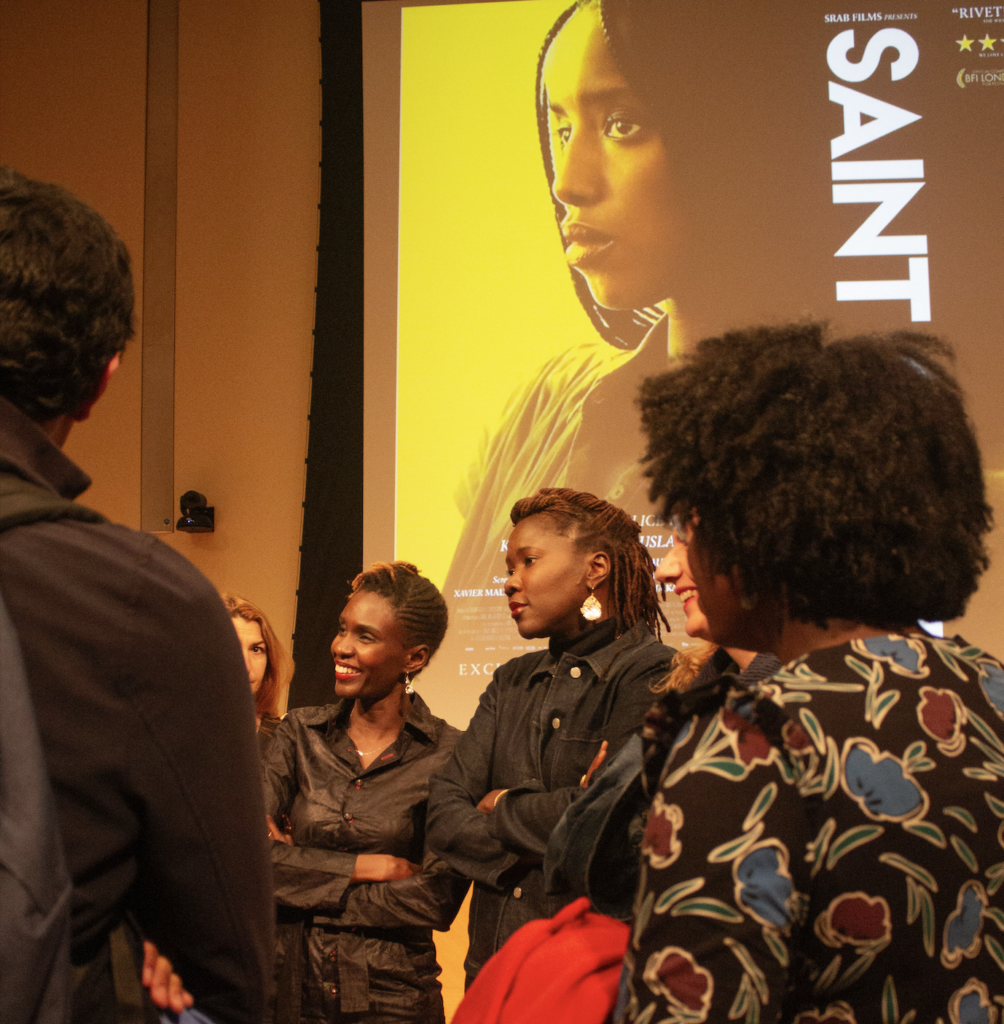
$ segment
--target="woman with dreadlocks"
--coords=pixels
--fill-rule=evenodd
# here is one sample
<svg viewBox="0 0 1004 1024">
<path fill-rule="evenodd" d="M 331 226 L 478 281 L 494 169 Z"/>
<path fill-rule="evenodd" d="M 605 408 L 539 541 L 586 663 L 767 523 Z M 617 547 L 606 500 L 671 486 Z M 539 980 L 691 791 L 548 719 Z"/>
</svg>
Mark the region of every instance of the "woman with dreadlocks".
<svg viewBox="0 0 1004 1024">
<path fill-rule="evenodd" d="M 430 775 L 445 763 L 461 733 L 431 713 L 411 684 L 438 648 L 447 628 L 447 610 L 439 590 L 407 562 L 376 563 L 355 578 L 333 645 L 336 704 L 292 710 L 279 725 L 265 765 L 268 830 L 272 840 L 278 922 L 276 976 L 278 994 L 271 1020 L 286 1022 L 354 1021 L 441 1024 L 444 1014 L 432 929 L 448 930 L 469 884 L 426 850 L 424 825 Z"/>
<path fill-rule="evenodd" d="M 638 525 L 622 510 L 588 493 L 549 487 L 517 502 L 510 513 L 514 528 L 508 542 L 506 595 L 512 617 L 522 638 L 548 639 L 547 649 L 517 657 L 499 667 L 446 767 L 431 781 L 429 827 L 430 846 L 457 870 L 476 881 L 470 917 L 470 947 L 464 968 L 471 979 L 514 931 L 532 919 L 553 916 L 570 899 L 545 893 L 542 861 L 551 832 L 563 813 L 582 792 L 581 783 L 604 748 L 613 756 L 638 729 L 652 698 L 650 686 L 667 675 L 675 652 L 658 641 L 661 615 L 653 583 L 651 558 L 640 541 Z"/>
</svg>

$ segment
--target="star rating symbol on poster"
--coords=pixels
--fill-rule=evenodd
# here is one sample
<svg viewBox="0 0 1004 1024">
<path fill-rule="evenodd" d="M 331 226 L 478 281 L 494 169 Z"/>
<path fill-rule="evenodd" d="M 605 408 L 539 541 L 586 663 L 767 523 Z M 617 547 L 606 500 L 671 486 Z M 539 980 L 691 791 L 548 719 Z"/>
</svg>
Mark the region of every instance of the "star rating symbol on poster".
<svg viewBox="0 0 1004 1024">
<path fill-rule="evenodd" d="M 988 34 L 982 39 L 978 41 L 982 44 L 983 51 L 992 50 L 994 49 L 994 43 L 998 40 L 990 38 Z"/>
<path fill-rule="evenodd" d="M 968 39 L 965 33 L 962 39 L 956 41 L 960 48 L 960 51 L 967 50 L 971 52 L 972 45 L 975 40 Z"/>
</svg>

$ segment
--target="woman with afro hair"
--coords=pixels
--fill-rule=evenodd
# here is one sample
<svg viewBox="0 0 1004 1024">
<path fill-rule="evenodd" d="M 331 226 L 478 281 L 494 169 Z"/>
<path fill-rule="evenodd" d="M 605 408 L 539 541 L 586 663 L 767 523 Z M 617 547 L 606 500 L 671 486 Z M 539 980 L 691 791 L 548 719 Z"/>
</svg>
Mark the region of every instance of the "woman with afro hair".
<svg viewBox="0 0 1004 1024">
<path fill-rule="evenodd" d="M 995 936 L 1004 924 L 998 893 L 1004 874 L 1000 837 L 1004 815 L 1004 670 L 998 660 L 959 637 L 940 640 L 917 623 L 959 618 L 988 561 L 983 539 L 991 526 L 978 448 L 957 383 L 945 367 L 952 351 L 937 339 L 906 333 L 828 342 L 824 327 L 811 324 L 737 332 L 704 341 L 681 369 L 646 381 L 641 399 L 653 496 L 688 540 L 689 564 L 713 640 L 724 646 L 774 652 L 785 667 L 747 690 L 728 675 L 704 691 L 663 694 L 646 721 L 646 781 L 650 799 L 620 1019 L 835 1021 L 995 1020 L 1004 946 Z"/>
</svg>

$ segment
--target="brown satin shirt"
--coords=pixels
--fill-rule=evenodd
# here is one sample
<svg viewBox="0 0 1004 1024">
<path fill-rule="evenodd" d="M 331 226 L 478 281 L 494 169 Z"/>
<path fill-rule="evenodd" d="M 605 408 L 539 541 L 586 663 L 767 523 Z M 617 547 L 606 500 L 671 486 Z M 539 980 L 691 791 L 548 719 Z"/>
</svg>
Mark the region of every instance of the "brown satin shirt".
<svg viewBox="0 0 1004 1024">
<path fill-rule="evenodd" d="M 353 701 L 291 711 L 277 729 L 264 765 L 266 809 L 278 821 L 286 814 L 292 827 L 293 847 L 274 842 L 273 861 L 279 922 L 275 1021 L 338 1019 L 338 1013 L 368 1012 L 367 1021 L 397 1020 L 436 1021 L 443 1018 L 432 929 L 448 930 L 470 884 L 425 848 L 425 824 L 430 775 L 445 765 L 461 732 L 433 715 L 417 693 L 398 739 L 364 770 L 346 730 Z M 349 884 L 358 854 L 387 854 L 424 865 L 422 872 L 398 881 Z"/>
</svg>

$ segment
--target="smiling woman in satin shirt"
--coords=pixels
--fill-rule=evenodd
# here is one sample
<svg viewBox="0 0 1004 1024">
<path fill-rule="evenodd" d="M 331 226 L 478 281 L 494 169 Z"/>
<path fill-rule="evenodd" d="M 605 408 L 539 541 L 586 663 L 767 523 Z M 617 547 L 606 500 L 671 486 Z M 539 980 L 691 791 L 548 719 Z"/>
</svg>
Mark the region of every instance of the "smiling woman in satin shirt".
<svg viewBox="0 0 1004 1024">
<path fill-rule="evenodd" d="M 432 929 L 448 930 L 469 884 L 426 850 L 424 826 L 430 774 L 445 764 L 460 733 L 432 713 L 411 684 L 438 648 L 447 627 L 447 612 L 439 591 L 408 562 L 377 563 L 356 578 L 332 645 L 337 703 L 322 707 L 293 709 L 279 726 L 265 766 L 268 827 L 272 839 L 277 911 L 277 1001 L 270 1019 L 279 1022 L 356 1020 L 439 1024 L 444 1015 Z"/>
</svg>

